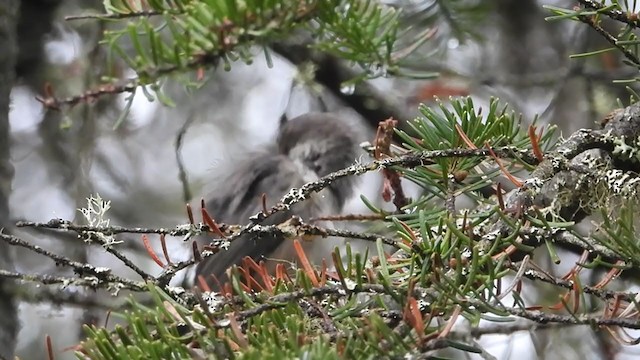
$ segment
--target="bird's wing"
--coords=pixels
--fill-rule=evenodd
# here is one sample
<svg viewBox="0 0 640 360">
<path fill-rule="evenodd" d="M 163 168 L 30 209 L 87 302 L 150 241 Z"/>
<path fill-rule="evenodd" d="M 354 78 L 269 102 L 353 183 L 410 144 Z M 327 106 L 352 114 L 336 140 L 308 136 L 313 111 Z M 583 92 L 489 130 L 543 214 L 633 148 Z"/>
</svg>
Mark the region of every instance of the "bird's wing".
<svg viewBox="0 0 640 360">
<path fill-rule="evenodd" d="M 249 217 L 262 210 L 261 194 L 266 194 L 267 206 L 272 206 L 293 187 L 299 187 L 305 182 L 289 159 L 281 155 L 259 154 L 238 164 L 233 172 L 225 176 L 220 176 L 221 181 L 215 192 L 211 194 L 206 205 L 215 220 L 229 224 L 249 224 Z M 196 276 L 203 275 L 208 281 L 212 274 L 222 281 L 226 280 L 225 271 L 234 264 L 239 264 L 245 256 L 249 256 L 258 261 L 263 257 L 269 257 L 282 243 L 284 239 L 273 236 L 264 236 L 258 237 L 245 235 L 231 242 L 228 250 L 222 250 L 217 254 L 206 259 L 199 263 L 196 269 Z M 297 204 L 290 210 L 277 213 L 267 219 L 263 224 L 268 225 L 278 224 L 287 220 L 294 214 L 306 218 L 317 212 L 312 201 Z M 206 243 L 206 238 L 200 241 Z"/>
</svg>

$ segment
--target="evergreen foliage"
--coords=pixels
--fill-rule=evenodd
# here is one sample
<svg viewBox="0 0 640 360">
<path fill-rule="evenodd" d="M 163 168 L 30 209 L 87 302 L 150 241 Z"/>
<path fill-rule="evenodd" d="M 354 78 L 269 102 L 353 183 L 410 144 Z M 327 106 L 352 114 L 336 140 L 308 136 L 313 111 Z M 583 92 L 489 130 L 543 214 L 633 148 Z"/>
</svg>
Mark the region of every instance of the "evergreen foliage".
<svg viewBox="0 0 640 360">
<path fill-rule="evenodd" d="M 286 195 L 273 209 L 260 213 L 243 227 L 215 223 L 203 209 L 203 223 L 152 231 L 77 226 L 62 222 L 30 225 L 76 232 L 97 241 L 118 257 L 117 244 L 104 239 L 118 232 L 158 233 L 168 236 L 210 234 L 214 248 L 247 232 L 277 232 L 295 243 L 305 235 L 337 235 L 375 241 L 376 254 L 359 254 L 348 248 L 335 250 L 327 264 L 309 264 L 303 251 L 298 250 L 300 266 L 292 276 L 281 268 L 270 274 L 264 266 L 247 259 L 220 293 L 167 286 L 172 275 L 196 261 L 164 264 L 150 249 L 150 254 L 164 271 L 156 278 L 129 264 L 145 281 L 122 279 L 106 270 L 53 257 L 60 264 L 74 268 L 79 276 L 71 282 L 51 277 L 34 277 L 27 280 L 149 293 L 153 302 L 144 304 L 134 296 L 121 314 L 125 322 L 112 329 L 87 325 L 88 339 L 76 347 L 79 359 L 245 358 L 249 359 L 427 358 L 439 356 L 444 348 L 456 359 L 466 352 L 486 355 L 475 339 L 485 334 L 555 327 L 590 326 L 624 343 L 638 342 L 624 331 L 640 327 L 637 309 L 640 294 L 618 290 L 622 279 L 639 274 L 640 254 L 636 222 L 640 144 L 640 107 L 637 103 L 615 113 L 597 130 L 581 130 L 561 140 L 554 134 L 555 126 L 536 126 L 536 121 L 527 122 L 494 98 L 486 109 L 477 107 L 469 97 L 437 103 L 437 107 L 421 106 L 408 131 L 396 129 L 394 122 L 382 122 L 376 142 L 369 147 L 372 160 L 343 169 Z M 269 58 L 269 44 L 303 30 L 313 34 L 314 47 L 357 65 L 363 73 L 359 80 L 409 74 L 404 67 L 412 52 L 429 40 L 428 32 L 402 28 L 398 10 L 374 1 L 213 0 L 105 1 L 106 14 L 91 17 L 127 24 L 106 31 L 104 42 L 137 73 L 137 77 L 121 89 L 132 92 L 148 84 L 162 101 L 170 103 L 159 91 L 165 76 L 181 74 L 188 85 L 202 81 L 193 70 L 216 66 L 230 67 L 237 61 L 251 62 L 259 46 Z M 305 219 L 276 226 L 261 226 L 259 222 L 341 178 L 378 170 L 384 179 L 387 196 L 396 206 L 395 212 L 383 211 L 363 197 L 382 233 L 335 232 L 304 223 Z M 617 1 L 610 5 L 584 0 L 580 9 L 551 8 L 555 19 L 579 20 L 598 30 L 603 16 L 619 22 L 623 28 L 612 43 L 632 66 L 639 68 L 635 30 L 638 23 Z M 563 277 L 548 270 L 562 261 L 557 249 L 573 251 L 581 257 Z M 523 295 L 540 283 L 548 284 L 553 303 L 534 303 Z M 415 199 L 403 198 L 399 177 L 419 185 L 423 193 Z M 442 2 L 439 15 L 455 22 L 456 8 L 465 2 Z M 594 269 L 600 280 L 590 284 L 580 277 L 582 269 Z M 21 240 L 0 233 L 1 240 L 28 248 Z M 593 221 L 586 232 L 576 226 L 588 216 Z M 399 147 L 388 146 L 393 133 L 403 141 Z M 464 321 L 470 330 L 461 331 L 453 325 Z M 195 258 L 211 255 L 195 251 Z"/>
</svg>

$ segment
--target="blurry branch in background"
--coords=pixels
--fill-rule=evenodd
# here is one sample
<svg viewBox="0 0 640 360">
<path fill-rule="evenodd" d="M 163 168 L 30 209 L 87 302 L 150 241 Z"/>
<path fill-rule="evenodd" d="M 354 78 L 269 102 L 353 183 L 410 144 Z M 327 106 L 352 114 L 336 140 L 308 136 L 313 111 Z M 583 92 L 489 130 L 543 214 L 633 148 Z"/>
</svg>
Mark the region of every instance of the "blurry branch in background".
<svg viewBox="0 0 640 360">
<path fill-rule="evenodd" d="M 83 288 L 75 288 L 71 286 L 62 291 L 58 287 L 50 286 L 38 286 L 32 287 L 23 287 L 20 291 L 15 294 L 17 299 L 31 304 L 47 303 L 57 307 L 70 306 L 85 309 L 97 309 L 103 311 L 118 309 L 122 309 L 127 304 L 123 299 L 108 297 L 98 297 L 89 295 L 83 290 L 87 290 L 87 287 Z M 43 277 L 37 284 L 41 284 L 47 281 L 47 277 Z"/>
<path fill-rule="evenodd" d="M 410 119 L 414 117 L 412 113 L 408 113 L 406 104 L 395 102 L 393 98 L 379 90 L 367 82 L 361 81 L 356 83 L 353 80 L 358 78 L 358 73 L 339 58 L 329 54 L 320 52 L 310 47 L 310 41 L 297 44 L 283 41 L 272 45 L 273 50 L 295 65 L 304 72 L 303 68 L 312 64 L 313 80 L 324 87 L 334 95 L 343 101 L 362 116 L 371 128 L 376 128 L 379 120 L 388 118 L 401 119 Z"/>
<path fill-rule="evenodd" d="M 193 123 L 195 119 L 195 114 L 192 112 L 187 115 L 183 125 L 181 127 L 176 136 L 175 145 L 175 150 L 176 162 L 178 166 L 179 175 L 179 179 L 182 185 L 183 201 L 186 203 L 193 198 L 188 179 L 188 175 L 184 164 L 184 160 L 181 152 L 184 138 L 189 128 Z"/>
<path fill-rule="evenodd" d="M 0 58 L 0 234 L 10 230 L 9 198 L 14 174 L 14 168 L 11 161 L 9 112 L 11 104 L 10 94 L 15 78 L 15 69 L 18 51 L 17 44 L 17 25 L 16 21 L 18 12 L 19 1 L 9 0 L 0 4 L 0 47 L 4 53 Z M 13 358 L 19 329 L 18 313 L 18 305 L 14 295 L 16 287 L 14 282 L 9 279 L 0 277 L 0 335 L 0 358 Z M 0 269 L 14 269 L 14 253 L 8 244 L 2 243 L 0 247 Z"/>
<path fill-rule="evenodd" d="M 590 0 L 577 0 L 580 6 L 576 6 L 571 9 L 566 9 L 553 6 L 545 6 L 555 15 L 547 17 L 547 21 L 567 20 L 579 21 L 589 26 L 611 45 L 612 47 L 574 55 L 571 57 L 587 57 L 618 50 L 624 57 L 623 63 L 630 67 L 631 74 L 627 75 L 626 71 L 622 73 L 622 77 L 614 81 L 620 83 L 633 83 L 639 81 L 636 75 L 640 67 L 640 51 L 637 45 L 640 41 L 634 31 L 640 24 L 640 18 L 633 8 L 635 1 L 617 1 L 608 5 Z M 614 33 L 609 26 L 603 26 L 605 20 L 609 20 L 610 25 L 617 28 Z M 640 98 L 632 90 L 633 96 L 631 102 L 636 101 Z"/>
<path fill-rule="evenodd" d="M 105 31 L 104 43 L 136 73 L 137 77 L 122 83 L 120 79 L 106 77 L 107 83 L 83 94 L 62 99 L 56 97 L 53 90 L 49 89 L 40 100 L 47 108 L 57 109 L 82 103 L 110 94 L 131 93 L 141 89 L 149 99 L 157 99 L 166 104 L 172 104 L 171 100 L 162 94 L 160 81 L 165 76 L 196 72 L 196 77 L 186 76 L 180 78 L 189 86 L 195 86 L 203 80 L 203 69 L 220 65 L 229 70 L 234 61 L 252 63 L 256 47 L 262 47 L 268 63 L 271 64 L 269 45 L 288 36 L 296 30 L 307 30 L 314 34 L 313 46 L 357 65 L 361 69 L 355 81 L 402 73 L 402 59 L 408 56 L 428 39 L 424 34 L 409 45 L 398 48 L 398 11 L 374 1 L 296 1 L 267 1 L 240 3 L 230 0 L 209 3 L 180 0 L 167 3 L 155 1 L 144 6 L 134 5 L 127 1 L 105 1 L 106 14 L 87 15 L 79 18 L 116 21 L 127 20 L 126 27 Z M 72 21 L 80 17 L 69 17 Z M 149 85 L 150 93 L 144 85 Z"/>
</svg>

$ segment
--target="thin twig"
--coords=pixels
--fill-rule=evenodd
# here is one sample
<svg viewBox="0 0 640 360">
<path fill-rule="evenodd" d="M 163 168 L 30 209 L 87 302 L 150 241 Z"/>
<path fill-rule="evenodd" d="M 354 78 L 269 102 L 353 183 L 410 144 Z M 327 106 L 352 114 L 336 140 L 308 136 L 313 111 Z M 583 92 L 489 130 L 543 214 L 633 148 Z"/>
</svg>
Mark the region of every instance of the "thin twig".
<svg viewBox="0 0 640 360">
<path fill-rule="evenodd" d="M 104 297 L 89 295 L 82 292 L 87 289 L 79 289 L 77 290 L 68 288 L 61 291 L 59 288 L 52 288 L 39 286 L 36 291 L 17 292 L 16 297 L 22 301 L 30 303 L 49 303 L 55 306 L 72 306 L 84 309 L 89 308 L 100 309 L 105 310 L 124 307 L 125 302 L 114 303 L 105 301 Z"/>
<path fill-rule="evenodd" d="M 309 235 L 311 236 L 332 237 L 359 239 L 373 242 L 382 241 L 385 245 L 389 245 L 398 248 L 398 241 L 381 235 L 369 233 L 360 233 L 348 230 L 326 228 L 314 225 L 306 224 L 299 217 L 295 217 L 282 225 L 268 225 L 270 226 L 257 225 L 251 228 L 247 233 L 262 237 L 266 234 L 271 236 L 296 238 Z"/>
<path fill-rule="evenodd" d="M 78 233 L 91 232 L 101 233 L 105 235 L 112 235 L 124 233 L 141 234 L 162 234 L 170 236 L 180 237 L 189 234 L 192 230 L 189 225 L 178 226 L 172 229 L 164 228 L 146 228 L 140 227 L 130 228 L 112 225 L 107 227 L 97 227 L 86 225 L 73 224 L 72 222 L 60 219 L 53 219 L 45 223 L 25 221 L 20 221 L 16 223 L 16 227 L 24 227 L 71 231 Z M 204 225 L 200 225 L 200 228 L 196 229 L 203 232 L 209 230 Z"/>
<path fill-rule="evenodd" d="M 451 216 L 455 216 L 456 210 L 456 204 L 455 206 L 456 198 L 456 182 L 454 174 L 447 174 L 447 191 L 446 195 L 445 206 L 447 210 Z"/>
<path fill-rule="evenodd" d="M 640 65 L 640 61 L 636 55 L 631 52 L 623 46 L 618 43 L 618 39 L 605 30 L 599 25 L 594 21 L 593 17 L 589 16 L 582 15 L 578 15 L 577 18 L 582 22 L 590 26 L 603 37 L 612 45 L 622 52 L 624 56 L 634 64 L 636 65 Z"/>
<path fill-rule="evenodd" d="M 127 13 L 122 13 L 100 14 L 91 14 L 77 15 L 65 16 L 65 20 L 68 21 L 89 19 L 102 20 L 118 20 L 139 17 L 149 17 L 161 15 L 164 13 L 162 12 L 151 10 L 143 10 Z M 171 14 L 179 14 L 182 12 L 176 11 L 172 11 Z"/>
<path fill-rule="evenodd" d="M 638 19 L 633 20 L 624 12 L 619 10 L 611 9 L 607 6 L 609 9 L 605 10 L 605 6 L 600 3 L 596 2 L 592 0 L 578 0 L 578 2 L 586 8 L 588 8 L 599 11 L 597 13 L 603 14 L 615 20 L 625 23 L 634 28 L 638 26 Z"/>
<path fill-rule="evenodd" d="M 597 297 L 604 300 L 613 299 L 617 297 L 628 302 L 633 302 L 638 293 L 614 291 L 597 288 L 593 287 L 594 286 L 583 285 L 582 290 L 583 292 Z M 540 281 L 570 290 L 573 289 L 574 283 L 569 280 L 564 280 L 536 270 L 528 267 L 522 276 L 531 280 Z M 516 264 L 510 264 L 508 267 L 515 271 L 520 270 L 520 265 Z"/>
<path fill-rule="evenodd" d="M 184 137 L 189 128 L 192 124 L 195 119 L 195 116 L 193 112 L 191 112 L 181 127 L 177 134 L 175 144 L 175 154 L 179 172 L 179 179 L 182 185 L 183 197 L 183 202 L 188 203 L 192 198 L 192 194 L 189 186 L 188 177 L 187 173 L 185 169 L 184 162 L 181 151 Z"/>
<path fill-rule="evenodd" d="M 143 270 L 135 264 L 127 257 L 117 249 L 116 250 L 115 244 L 109 244 L 100 236 L 95 233 L 91 232 L 86 232 L 82 235 L 88 236 L 91 240 L 95 241 L 101 245 L 105 250 L 107 252 L 113 255 L 120 260 L 122 264 L 126 266 L 135 272 L 145 280 L 149 280 L 153 279 L 153 276 Z"/>
<path fill-rule="evenodd" d="M 97 99 L 105 95 L 115 95 L 123 93 L 130 93 L 135 91 L 140 84 L 138 80 L 135 79 L 120 85 L 108 84 L 100 86 L 96 89 L 89 90 L 81 94 L 61 99 L 52 96 L 40 97 L 36 97 L 36 100 L 42 103 L 45 108 L 49 109 L 60 110 L 63 105 L 72 106 L 82 103 L 87 103 Z"/>
<path fill-rule="evenodd" d="M 79 286 L 94 289 L 102 288 L 107 289 L 112 288 L 116 292 L 123 289 L 139 292 L 148 290 L 144 282 L 136 282 L 111 275 L 104 280 L 97 277 L 86 276 L 81 278 L 75 278 L 59 276 L 55 276 L 42 274 L 27 274 L 9 271 L 0 269 L 0 278 L 8 278 L 17 279 L 23 281 L 36 282 L 45 285 Z"/>
</svg>

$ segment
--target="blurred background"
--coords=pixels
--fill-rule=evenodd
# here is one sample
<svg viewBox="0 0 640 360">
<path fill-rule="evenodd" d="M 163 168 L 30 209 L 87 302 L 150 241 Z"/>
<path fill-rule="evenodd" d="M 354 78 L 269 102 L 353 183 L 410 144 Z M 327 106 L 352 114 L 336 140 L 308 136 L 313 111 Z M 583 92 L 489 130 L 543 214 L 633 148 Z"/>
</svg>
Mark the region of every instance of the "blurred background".
<svg viewBox="0 0 640 360">
<path fill-rule="evenodd" d="M 138 93 L 129 107 L 126 95 L 105 97 L 61 111 L 46 109 L 36 100 L 49 88 L 58 99 L 76 95 L 99 84 L 102 75 L 116 73 L 125 78 L 135 75 L 99 44 L 102 32 L 111 24 L 90 19 L 66 21 L 64 16 L 103 12 L 101 0 L 32 0 L 21 2 L 18 32 L 19 58 L 16 69 L 18 80 L 11 92 L 11 160 L 16 169 L 9 201 L 12 220 L 46 221 L 57 218 L 82 222 L 78 208 L 86 207 L 88 196 L 97 193 L 112 204 L 107 215 L 113 225 L 155 227 L 171 227 L 187 222 L 185 203 L 190 202 L 197 208 L 210 182 L 235 158 L 273 142 L 281 115 L 292 118 L 305 112 L 327 110 L 341 114 L 351 125 L 361 141 L 373 140 L 377 123 L 391 116 L 406 122 L 418 115 L 418 104 L 434 105 L 434 97 L 470 95 L 479 106 L 496 96 L 529 121 L 539 116 L 541 122 L 558 124 L 564 135 L 583 127 L 591 127 L 616 106 L 616 99 L 630 98 L 624 86 L 611 83 L 614 79 L 634 77 L 633 70 L 625 67 L 615 51 L 588 58 L 569 59 L 569 55 L 606 47 L 599 35 L 585 25 L 567 21 L 545 22 L 550 13 L 542 5 L 573 6 L 573 1 L 498 0 L 494 1 L 445 1 L 389 0 L 384 3 L 404 9 L 403 21 L 411 33 L 432 28 L 436 33 L 409 60 L 414 71 L 440 73 L 433 81 L 381 78 L 351 87 L 341 84 L 357 74 L 357 69 L 330 57 L 316 57 L 304 50 L 304 36 L 273 45 L 273 67 L 269 67 L 257 48 L 254 64 L 233 64 L 231 71 L 215 70 L 205 73 L 206 82 L 198 89 L 185 89 L 183 83 L 171 78 L 161 85 L 175 106 L 169 108 Z M 51 334 L 55 349 L 60 351 L 78 342 L 82 323 L 104 321 L 108 294 L 83 294 L 82 299 L 26 290 L 20 308 L 19 357 L 26 359 L 45 358 L 44 335 Z M 482 338 L 481 342 L 497 359 L 600 359 L 609 345 L 586 328 L 577 333 L 540 332 Z M 118 262 L 97 246 L 89 252 L 80 239 L 31 230 L 11 229 L 17 235 L 59 253 L 127 274 Z M 25 251 L 17 251 L 17 271 L 52 274 L 60 272 L 52 261 Z M 379 173 L 365 175 L 357 192 L 382 207 L 394 207 L 381 201 Z M 139 237 L 121 238 L 138 264 L 154 274 L 161 271 L 144 252 Z M 191 248 L 176 238 L 169 242 L 173 261 L 188 259 Z M 365 213 L 365 208 L 357 196 L 349 201 L 345 213 Z M 618 347 L 613 353 L 618 360 L 636 358 L 638 351 Z M 57 353 L 57 359 L 72 358 L 71 351 Z M 173 281 L 177 286 L 184 280 L 184 273 Z"/>
</svg>

